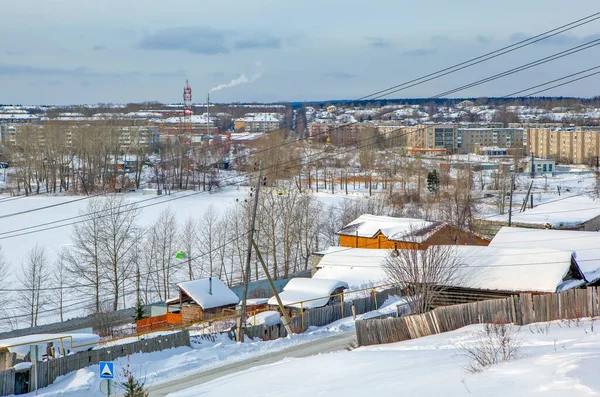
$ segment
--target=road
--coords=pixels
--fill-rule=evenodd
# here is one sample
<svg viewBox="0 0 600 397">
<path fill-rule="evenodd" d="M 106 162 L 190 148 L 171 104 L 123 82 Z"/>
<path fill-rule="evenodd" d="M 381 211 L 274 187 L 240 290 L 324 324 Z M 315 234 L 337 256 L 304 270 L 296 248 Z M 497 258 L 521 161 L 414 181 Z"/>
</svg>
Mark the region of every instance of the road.
<svg viewBox="0 0 600 397">
<path fill-rule="evenodd" d="M 163 397 L 173 392 L 182 390 L 205 383 L 220 377 L 252 368 L 258 366 L 274 363 L 290 357 L 295 358 L 299 358 L 342 350 L 348 346 L 356 337 L 355 332 L 349 332 L 343 334 L 321 339 L 295 346 L 276 352 L 223 366 L 157 385 L 149 388 L 149 397 Z"/>
</svg>

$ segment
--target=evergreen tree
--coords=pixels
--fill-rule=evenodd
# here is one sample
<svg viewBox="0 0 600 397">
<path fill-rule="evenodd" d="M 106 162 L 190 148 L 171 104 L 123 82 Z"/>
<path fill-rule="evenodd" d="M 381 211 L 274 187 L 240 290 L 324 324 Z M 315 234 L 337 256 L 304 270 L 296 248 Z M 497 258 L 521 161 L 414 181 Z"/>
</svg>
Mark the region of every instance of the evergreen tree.
<svg viewBox="0 0 600 397">
<path fill-rule="evenodd" d="M 437 193 L 439 189 L 440 180 L 439 175 L 435 169 L 428 173 L 427 180 L 427 186 L 428 190 L 432 193 Z"/>
<path fill-rule="evenodd" d="M 146 318 L 146 311 L 141 301 L 142 300 L 137 300 L 134 313 L 134 319 L 137 321 Z"/>
<path fill-rule="evenodd" d="M 123 395 L 126 397 L 148 397 L 149 393 L 146 391 L 144 383 L 137 379 L 132 370 L 129 363 L 128 363 L 126 367 L 123 367 L 119 383 L 124 392 Z"/>
</svg>

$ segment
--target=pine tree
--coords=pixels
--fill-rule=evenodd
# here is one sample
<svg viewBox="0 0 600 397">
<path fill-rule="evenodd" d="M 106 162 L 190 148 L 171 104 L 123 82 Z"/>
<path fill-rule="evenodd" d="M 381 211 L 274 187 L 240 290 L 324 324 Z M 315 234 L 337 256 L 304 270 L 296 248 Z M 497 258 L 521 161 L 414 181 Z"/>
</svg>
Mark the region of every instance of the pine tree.
<svg viewBox="0 0 600 397">
<path fill-rule="evenodd" d="M 435 169 L 428 173 L 427 182 L 427 186 L 428 190 L 432 193 L 437 193 L 439 189 L 440 179 L 438 174 L 436 170 Z"/>
<path fill-rule="evenodd" d="M 133 373 L 129 363 L 128 363 L 126 367 L 123 367 L 120 381 L 120 385 L 123 390 L 124 397 L 148 397 L 149 393 L 146 391 L 144 383 L 137 379 Z"/>
<path fill-rule="evenodd" d="M 141 301 L 142 300 L 137 300 L 134 312 L 134 319 L 137 321 L 146 318 L 146 311 Z"/>
</svg>

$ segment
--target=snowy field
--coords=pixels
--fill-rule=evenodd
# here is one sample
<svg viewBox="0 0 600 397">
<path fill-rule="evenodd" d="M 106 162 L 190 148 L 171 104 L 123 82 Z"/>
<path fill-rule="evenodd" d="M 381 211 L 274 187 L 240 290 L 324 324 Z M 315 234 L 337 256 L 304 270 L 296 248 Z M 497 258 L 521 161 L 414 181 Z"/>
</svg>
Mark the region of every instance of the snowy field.
<svg viewBox="0 0 600 397">
<path fill-rule="evenodd" d="M 250 369 L 233 375 L 229 375 L 190 389 L 169 394 L 169 397 L 221 396 L 235 395 L 303 397 L 310 396 L 346 397 L 371 395 L 380 397 L 405 395 L 410 396 L 547 396 L 594 396 L 600 394 L 600 379 L 597 375 L 600 364 L 600 337 L 597 333 L 598 325 L 588 321 L 579 322 L 558 322 L 520 327 L 517 335 L 522 344 L 519 359 L 493 366 L 479 373 L 472 373 L 466 370 L 469 361 L 462 353 L 461 346 L 473 344 L 484 326 L 479 325 L 469 326 L 452 332 L 394 344 L 374 346 L 298 359 L 287 359 L 275 364 Z"/>
<path fill-rule="evenodd" d="M 13 275 L 17 274 L 28 251 L 36 243 L 45 247 L 49 259 L 52 263 L 62 247 L 71 243 L 72 223 L 77 220 L 65 220 L 76 216 L 85 209 L 89 201 L 81 196 L 56 196 L 42 195 L 13 199 L 6 195 L 0 195 L 0 244 Z M 150 226 L 165 208 L 171 208 L 175 213 L 178 222 L 183 223 L 188 216 L 198 220 L 211 205 L 220 213 L 235 205 L 237 199 L 248 197 L 248 188 L 227 187 L 215 193 L 186 191 L 160 196 L 144 195 L 140 193 L 126 193 L 127 202 L 138 203 L 141 209 L 138 222 L 141 227 Z M 347 198 L 355 199 L 363 194 L 344 195 L 341 191 L 334 195 L 324 192 L 320 192 L 314 196 L 326 206 L 338 203 Z M 53 205 L 59 206 L 3 218 L 8 215 Z M 46 226 L 21 231 L 17 230 L 51 222 L 57 222 Z M 41 229 L 48 229 L 33 233 L 29 232 Z"/>
</svg>

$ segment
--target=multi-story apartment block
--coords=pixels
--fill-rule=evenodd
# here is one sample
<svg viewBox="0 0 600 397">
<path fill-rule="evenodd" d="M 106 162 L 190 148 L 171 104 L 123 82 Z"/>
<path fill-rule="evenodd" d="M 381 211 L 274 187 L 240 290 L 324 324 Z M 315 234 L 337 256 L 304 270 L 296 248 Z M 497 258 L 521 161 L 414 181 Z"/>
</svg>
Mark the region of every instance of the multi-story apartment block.
<svg viewBox="0 0 600 397">
<path fill-rule="evenodd" d="M 538 157 L 555 159 L 557 161 L 576 164 L 595 163 L 597 158 L 600 154 L 600 128 L 593 128 L 576 127 L 565 129 L 535 128 L 528 129 L 528 134 L 527 151 Z"/>
<path fill-rule="evenodd" d="M 276 130 L 282 127 L 282 115 L 275 113 L 248 113 L 244 118 L 238 119 L 235 122 L 236 129 L 243 129 L 247 132 L 268 132 Z"/>
<path fill-rule="evenodd" d="M 118 136 L 117 138 L 120 146 L 125 149 L 133 147 L 147 147 L 159 143 L 160 139 L 159 126 L 149 125 L 147 126 L 131 126 L 121 127 L 118 131 Z"/>
<path fill-rule="evenodd" d="M 462 153 L 474 153 L 476 145 L 485 146 L 493 146 L 518 149 L 522 149 L 524 144 L 523 135 L 523 129 L 519 128 L 459 128 L 458 131 L 456 141 L 457 152 Z"/>
</svg>

